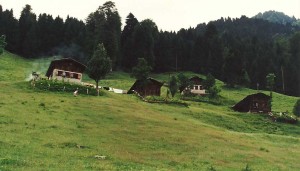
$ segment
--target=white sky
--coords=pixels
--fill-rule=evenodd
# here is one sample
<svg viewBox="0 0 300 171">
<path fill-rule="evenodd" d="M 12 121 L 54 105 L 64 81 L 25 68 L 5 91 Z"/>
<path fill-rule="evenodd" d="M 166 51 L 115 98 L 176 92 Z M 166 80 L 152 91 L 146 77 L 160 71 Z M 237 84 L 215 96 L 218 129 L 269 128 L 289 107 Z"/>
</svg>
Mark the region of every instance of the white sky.
<svg viewBox="0 0 300 171">
<path fill-rule="evenodd" d="M 242 15 L 246 15 L 247 17 L 251 17 L 255 15 L 259 12 L 264 12 L 269 10 L 273 10 L 283 12 L 287 15 L 294 16 L 299 19 L 300 17 L 300 0 L 112 0 L 115 4 L 122 19 L 123 27 L 126 17 L 131 11 L 139 21 L 149 18 L 153 20 L 157 25 L 159 29 L 170 31 L 172 30 L 177 31 L 181 28 L 196 27 L 197 24 L 214 20 L 224 17 L 238 18 Z M 20 12 L 26 4 L 31 5 L 34 13 L 37 14 L 43 13 L 52 14 L 54 18 L 58 15 L 65 19 L 68 14 L 72 17 L 75 17 L 84 21 L 88 15 L 108 0 L 0 0 L 0 5 L 2 5 L 3 9 L 13 9 L 15 17 L 19 19 Z"/>
</svg>

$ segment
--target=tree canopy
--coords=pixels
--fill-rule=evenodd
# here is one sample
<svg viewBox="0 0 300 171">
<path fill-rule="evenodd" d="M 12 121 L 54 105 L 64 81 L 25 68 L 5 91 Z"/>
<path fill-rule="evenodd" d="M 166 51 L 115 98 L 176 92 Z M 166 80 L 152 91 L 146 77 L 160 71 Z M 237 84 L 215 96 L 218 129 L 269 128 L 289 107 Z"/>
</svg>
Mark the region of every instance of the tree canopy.
<svg viewBox="0 0 300 171">
<path fill-rule="evenodd" d="M 0 55 L 3 53 L 4 49 L 5 45 L 6 47 L 5 36 L 3 35 L 1 36 L 0 37 Z"/>
<path fill-rule="evenodd" d="M 94 52 L 93 56 L 92 57 L 89 61 L 87 67 L 87 72 L 90 78 L 94 79 L 96 83 L 96 87 L 98 91 L 98 84 L 100 80 L 105 78 L 105 77 L 111 70 L 111 62 L 103 44 L 99 44 Z"/>
<path fill-rule="evenodd" d="M 243 85 L 254 89 L 258 83 L 261 89 L 267 89 L 266 75 L 273 72 L 277 77 L 274 84 L 274 91 L 280 92 L 290 95 L 300 95 L 300 27 L 290 23 L 285 24 L 270 22 L 263 19 L 243 17 L 237 18 L 221 18 L 208 24 L 202 23 L 193 28 L 180 29 L 179 31 L 167 31 L 159 30 L 154 20 L 147 19 L 140 21 L 131 13 L 127 16 L 125 27 L 121 30 L 121 19 L 117 8 L 113 2 L 109 1 L 99 6 L 97 10 L 89 14 L 85 22 L 69 16 L 64 20 L 58 16 L 54 17 L 48 14 L 35 14 L 29 4 L 23 8 L 19 19 L 15 18 L 12 10 L 0 10 L 0 35 L 5 35 L 7 44 L 6 50 L 23 56 L 27 58 L 56 55 L 74 58 L 86 64 L 93 54 L 99 43 L 103 43 L 114 69 L 121 69 L 129 73 L 138 62 L 138 58 L 143 57 L 153 69 L 154 72 L 169 72 L 192 71 L 197 73 L 206 74 L 210 73 L 230 86 Z"/>
</svg>

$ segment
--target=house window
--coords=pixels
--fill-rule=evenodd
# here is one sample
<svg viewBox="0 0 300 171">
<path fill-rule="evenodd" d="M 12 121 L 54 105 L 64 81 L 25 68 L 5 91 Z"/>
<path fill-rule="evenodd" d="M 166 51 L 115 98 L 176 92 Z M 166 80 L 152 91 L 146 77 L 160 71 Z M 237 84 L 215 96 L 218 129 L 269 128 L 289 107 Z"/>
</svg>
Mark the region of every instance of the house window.
<svg viewBox="0 0 300 171">
<path fill-rule="evenodd" d="M 70 73 L 69 72 L 65 72 L 65 74 L 66 78 L 70 78 Z"/>
<path fill-rule="evenodd" d="M 194 89 L 197 90 L 198 90 L 198 86 L 194 86 Z"/>
<path fill-rule="evenodd" d="M 203 86 L 200 86 L 200 90 L 203 90 Z"/>
<path fill-rule="evenodd" d="M 73 73 L 73 78 L 78 79 L 79 79 L 79 75 L 75 73 Z"/>
<path fill-rule="evenodd" d="M 57 74 L 57 76 L 62 76 L 63 74 L 63 72 L 62 71 L 58 71 Z"/>
</svg>

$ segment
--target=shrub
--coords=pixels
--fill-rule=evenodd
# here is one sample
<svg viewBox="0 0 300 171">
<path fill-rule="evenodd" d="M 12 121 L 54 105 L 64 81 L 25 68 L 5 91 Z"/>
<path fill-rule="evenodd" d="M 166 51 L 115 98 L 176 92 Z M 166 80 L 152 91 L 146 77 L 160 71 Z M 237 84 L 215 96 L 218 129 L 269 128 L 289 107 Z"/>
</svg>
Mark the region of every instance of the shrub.
<svg viewBox="0 0 300 171">
<path fill-rule="evenodd" d="M 83 85 L 77 84 L 73 84 L 69 82 L 62 82 L 53 80 L 38 80 L 40 81 L 36 81 L 35 84 L 34 88 L 44 91 L 61 92 L 69 92 L 73 93 L 77 88 L 79 94 L 85 94 L 97 96 L 97 91 L 96 89 L 92 87 L 88 87 Z M 100 91 L 100 95 L 103 95 L 103 92 Z"/>
<path fill-rule="evenodd" d="M 220 92 L 221 92 L 221 89 L 220 89 L 215 85 L 213 86 L 210 88 L 209 88 L 208 92 L 209 90 L 209 97 L 212 98 L 217 98 L 218 97 Z"/>
<path fill-rule="evenodd" d="M 206 89 L 210 89 L 211 87 L 215 86 L 215 82 L 216 82 L 214 77 L 212 77 L 214 76 L 209 73 L 206 77 L 206 80 L 204 81 L 204 85 Z"/>
<path fill-rule="evenodd" d="M 298 99 L 294 106 L 293 111 L 293 112 L 296 116 L 300 117 L 300 99 Z"/>
</svg>

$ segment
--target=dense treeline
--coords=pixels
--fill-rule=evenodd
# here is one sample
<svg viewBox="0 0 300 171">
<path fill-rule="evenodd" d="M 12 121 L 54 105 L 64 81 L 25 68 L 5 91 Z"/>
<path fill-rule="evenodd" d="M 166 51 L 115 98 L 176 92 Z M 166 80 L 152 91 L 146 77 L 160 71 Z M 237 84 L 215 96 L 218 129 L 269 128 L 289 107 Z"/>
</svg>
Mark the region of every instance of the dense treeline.
<svg viewBox="0 0 300 171">
<path fill-rule="evenodd" d="M 53 55 L 61 55 L 74 58 L 85 63 L 89 60 L 98 44 L 102 42 L 112 61 L 113 68 L 130 72 L 137 63 L 139 58 L 145 58 L 155 72 L 182 71 L 192 71 L 205 74 L 210 73 L 217 78 L 226 82 L 228 86 L 242 85 L 262 89 L 266 88 L 266 74 L 275 72 L 276 78 L 276 91 L 292 95 L 300 95 L 300 27 L 273 23 L 259 19 L 243 17 L 234 19 L 228 18 L 222 18 L 207 24 L 203 23 L 194 28 L 182 29 L 176 32 L 159 31 L 155 22 L 149 19 L 140 21 L 131 13 L 127 16 L 125 25 L 122 30 L 120 17 L 114 3 L 109 1 L 105 3 L 89 15 L 85 22 L 69 16 L 64 20 L 58 16 L 54 18 L 46 13 L 37 15 L 33 13 L 30 5 L 26 5 L 23 9 L 19 20 L 15 18 L 11 9 L 3 11 L 0 5 L 0 35 L 6 35 L 7 50 L 29 58 Z"/>
</svg>

